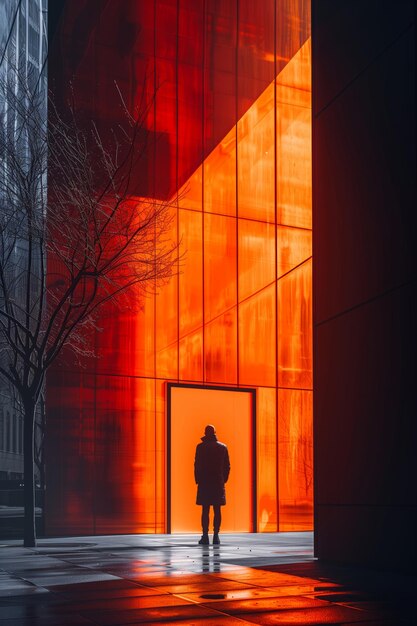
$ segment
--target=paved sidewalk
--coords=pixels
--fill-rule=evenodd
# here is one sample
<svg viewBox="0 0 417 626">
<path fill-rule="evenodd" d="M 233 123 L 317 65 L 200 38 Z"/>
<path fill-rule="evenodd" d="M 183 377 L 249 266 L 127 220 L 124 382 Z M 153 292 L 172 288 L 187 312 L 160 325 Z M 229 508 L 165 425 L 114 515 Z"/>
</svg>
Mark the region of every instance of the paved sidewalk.
<svg viewBox="0 0 417 626">
<path fill-rule="evenodd" d="M 0 548 L 0 626 L 77 625 L 113 626 L 141 624 L 166 625 L 174 622 L 180 626 L 200 625 L 237 626 L 245 624 L 316 624 L 363 624 L 367 626 L 401 626 L 415 623 L 414 595 L 417 579 L 348 568 L 322 565 L 313 559 L 312 533 L 295 533 L 221 535 L 221 546 L 199 546 L 197 535 L 136 535 L 40 539 L 37 548 L 23 548 L 18 541 L 2 541 Z"/>
</svg>

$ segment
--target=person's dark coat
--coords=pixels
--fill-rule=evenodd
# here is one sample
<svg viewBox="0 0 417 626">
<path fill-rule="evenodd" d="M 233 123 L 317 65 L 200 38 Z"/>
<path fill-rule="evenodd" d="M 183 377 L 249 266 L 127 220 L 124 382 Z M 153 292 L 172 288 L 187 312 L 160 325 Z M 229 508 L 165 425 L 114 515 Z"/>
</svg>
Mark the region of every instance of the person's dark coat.
<svg viewBox="0 0 417 626">
<path fill-rule="evenodd" d="M 229 478 L 230 466 L 228 450 L 226 445 L 218 441 L 216 435 L 202 437 L 202 443 L 197 445 L 195 458 L 194 469 L 195 481 L 198 486 L 196 503 L 199 505 L 226 505 L 225 484 Z"/>
</svg>

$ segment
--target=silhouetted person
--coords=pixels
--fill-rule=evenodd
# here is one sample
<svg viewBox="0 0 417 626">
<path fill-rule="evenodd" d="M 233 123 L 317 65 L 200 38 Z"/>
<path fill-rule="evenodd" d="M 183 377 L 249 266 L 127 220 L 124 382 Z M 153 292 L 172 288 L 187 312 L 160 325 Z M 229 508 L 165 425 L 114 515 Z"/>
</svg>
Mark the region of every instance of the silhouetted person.
<svg viewBox="0 0 417 626">
<path fill-rule="evenodd" d="M 230 465 L 227 446 L 217 440 L 215 428 L 211 425 L 206 425 L 205 434 L 202 438 L 202 443 L 197 445 L 195 458 L 194 469 L 195 480 L 198 486 L 196 505 L 202 505 L 202 514 L 201 521 L 203 533 L 199 543 L 203 545 L 208 545 L 209 515 L 210 506 L 213 506 L 214 514 L 214 529 L 213 544 L 220 544 L 219 535 L 221 523 L 221 506 L 226 504 L 225 485 L 229 477 Z"/>
</svg>

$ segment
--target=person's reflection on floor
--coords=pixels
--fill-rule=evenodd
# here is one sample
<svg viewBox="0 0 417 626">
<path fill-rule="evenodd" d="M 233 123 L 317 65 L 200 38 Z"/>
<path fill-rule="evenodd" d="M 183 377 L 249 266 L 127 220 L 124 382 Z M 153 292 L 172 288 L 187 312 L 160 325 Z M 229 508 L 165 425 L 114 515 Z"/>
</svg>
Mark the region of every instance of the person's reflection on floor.
<svg viewBox="0 0 417 626">
<path fill-rule="evenodd" d="M 203 548 L 201 554 L 201 569 L 202 573 L 217 573 L 221 572 L 220 551 L 220 545 L 214 545 L 212 549 L 207 544 L 202 544 Z"/>
<path fill-rule="evenodd" d="M 220 572 L 221 570 L 220 553 L 220 549 L 219 545 L 214 545 L 213 548 L 213 566 L 212 571 L 215 572 Z"/>
<path fill-rule="evenodd" d="M 209 573 L 210 571 L 210 553 L 208 545 L 203 547 L 202 554 L 202 572 L 205 573 Z"/>
</svg>

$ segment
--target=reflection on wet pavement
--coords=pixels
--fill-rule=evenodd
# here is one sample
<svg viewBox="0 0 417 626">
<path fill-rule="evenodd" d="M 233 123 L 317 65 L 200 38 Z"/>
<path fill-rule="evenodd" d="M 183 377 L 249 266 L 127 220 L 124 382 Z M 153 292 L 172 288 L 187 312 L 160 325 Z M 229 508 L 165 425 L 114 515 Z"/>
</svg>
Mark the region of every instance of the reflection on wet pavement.
<svg viewBox="0 0 417 626">
<path fill-rule="evenodd" d="M 223 535 L 221 546 L 199 546 L 195 535 L 139 535 L 40 540 L 37 548 L 22 548 L 17 541 L 6 541 L 0 548 L 0 626 L 75 625 L 169 624 L 234 626 L 245 624 L 361 624 L 382 626 L 414 624 L 412 596 L 417 579 L 320 564 L 313 559 L 312 533 L 292 533 Z"/>
</svg>

